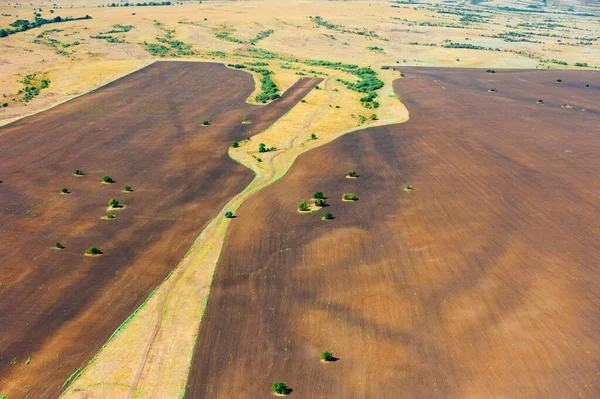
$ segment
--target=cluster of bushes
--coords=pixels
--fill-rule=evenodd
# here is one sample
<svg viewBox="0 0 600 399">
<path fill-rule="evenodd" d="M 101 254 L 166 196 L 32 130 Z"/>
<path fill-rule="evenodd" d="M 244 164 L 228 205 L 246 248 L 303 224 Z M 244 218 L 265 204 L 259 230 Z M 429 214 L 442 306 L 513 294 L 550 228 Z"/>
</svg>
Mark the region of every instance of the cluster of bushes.
<svg viewBox="0 0 600 399">
<path fill-rule="evenodd" d="M 95 39 L 101 39 L 105 40 L 109 43 L 125 43 L 127 42 L 123 39 L 121 39 L 111 36 L 113 35 L 96 35 L 94 36 L 90 36 L 90 38 Z"/>
<path fill-rule="evenodd" d="M 115 24 L 111 30 L 105 32 L 101 32 L 101 34 L 105 34 L 124 33 L 128 32 L 135 26 L 131 25 L 125 25 Z"/>
<path fill-rule="evenodd" d="M 168 56 L 175 57 L 192 55 L 196 54 L 191 45 L 175 39 L 172 37 L 176 30 L 165 30 L 164 36 L 157 36 L 156 39 L 159 43 L 149 43 L 145 41 L 141 44 L 145 45 L 145 50 L 152 54 L 154 56 L 164 57 Z"/>
<path fill-rule="evenodd" d="M 258 94 L 254 99 L 258 102 L 265 103 L 270 100 L 274 100 L 280 98 L 279 89 L 275 83 L 270 76 L 272 74 L 271 70 L 251 68 L 250 69 L 263 75 L 260 81 L 261 83 L 261 88 L 262 92 Z"/>
<path fill-rule="evenodd" d="M 379 52 L 383 52 L 384 50 L 383 48 L 375 46 L 368 46 L 370 47 L 366 47 L 370 50 Z"/>
<path fill-rule="evenodd" d="M 231 35 L 232 31 L 230 30 L 224 30 L 226 31 L 217 32 L 215 35 L 216 38 L 227 41 L 240 44 L 244 44 L 244 41 L 235 37 Z"/>
<path fill-rule="evenodd" d="M 161 2 L 156 2 L 130 3 L 129 2 L 123 3 L 114 3 L 114 2 L 107 5 L 109 7 L 127 7 L 132 6 L 130 7 L 138 6 L 136 7 L 143 6 L 168 6 L 173 4 L 175 4 L 170 1 L 165 1 Z"/>
<path fill-rule="evenodd" d="M 208 56 L 222 57 L 226 57 L 226 53 L 222 51 L 212 51 L 207 53 Z"/>
<path fill-rule="evenodd" d="M 243 69 L 247 67 L 245 65 L 236 63 L 237 64 L 231 64 L 231 63 L 226 66 L 238 69 Z"/>
<path fill-rule="evenodd" d="M 22 100 L 28 102 L 38 95 L 39 95 L 40 91 L 48 87 L 51 81 L 45 78 L 40 79 L 36 73 L 26 75 L 23 79 L 17 82 L 24 84 L 26 86 L 17 92 L 18 95 L 23 95 Z"/>
<path fill-rule="evenodd" d="M 375 108 L 379 107 L 379 103 L 373 100 L 379 95 L 374 91 L 384 87 L 384 82 L 378 78 L 376 73 L 373 69 L 366 67 L 368 68 L 361 68 L 348 71 L 360 77 L 359 81 L 354 82 L 350 82 L 346 80 L 339 78 L 336 80 L 344 84 L 350 89 L 362 93 L 367 93 L 367 96 L 362 97 L 360 100 L 363 105 L 367 108 Z"/>
<path fill-rule="evenodd" d="M 274 30 L 270 29 L 269 30 L 261 31 L 253 38 L 249 40 L 250 45 L 254 45 L 259 41 L 266 38 L 274 33 Z"/>
<path fill-rule="evenodd" d="M 483 46 L 474 45 L 469 43 L 468 44 L 464 43 L 460 43 L 450 42 L 451 43 L 444 44 L 441 46 L 445 48 L 462 49 L 483 50 L 495 51 L 494 50 L 494 49 L 490 47 L 487 48 Z"/>
<path fill-rule="evenodd" d="M 372 30 L 362 29 L 364 30 L 356 29 L 348 29 L 341 25 L 337 25 L 332 23 L 325 20 L 320 16 L 311 17 L 311 15 L 310 19 L 319 26 L 322 26 L 328 29 L 332 30 L 336 30 L 342 33 L 347 33 L 376 38 L 382 40 L 387 41 L 388 39 L 381 37 Z"/>
<path fill-rule="evenodd" d="M 46 24 L 65 22 L 78 20 L 82 20 L 91 19 L 91 16 L 87 15 L 83 17 L 67 17 L 63 18 L 59 16 L 51 19 L 47 19 L 39 17 L 36 17 L 34 21 L 32 22 L 22 19 L 17 20 L 9 25 L 16 29 L 0 29 L 0 38 L 39 27 Z"/>
</svg>

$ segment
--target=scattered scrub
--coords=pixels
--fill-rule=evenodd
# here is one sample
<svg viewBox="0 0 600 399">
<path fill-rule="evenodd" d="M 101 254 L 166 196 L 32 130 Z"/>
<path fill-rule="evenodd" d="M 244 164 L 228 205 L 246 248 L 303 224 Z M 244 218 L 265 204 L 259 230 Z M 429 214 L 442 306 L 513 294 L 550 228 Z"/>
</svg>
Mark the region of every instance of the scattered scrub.
<svg viewBox="0 0 600 399">
<path fill-rule="evenodd" d="M 345 193 L 342 195 L 342 199 L 345 201 L 357 201 L 358 199 L 358 197 L 353 193 Z"/>
</svg>

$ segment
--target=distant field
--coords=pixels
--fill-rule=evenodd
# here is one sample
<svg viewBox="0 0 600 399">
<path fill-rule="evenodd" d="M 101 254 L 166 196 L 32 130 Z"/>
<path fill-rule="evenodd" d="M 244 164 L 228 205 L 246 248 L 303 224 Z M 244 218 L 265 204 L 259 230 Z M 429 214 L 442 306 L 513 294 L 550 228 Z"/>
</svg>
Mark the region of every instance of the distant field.
<svg viewBox="0 0 600 399">
<path fill-rule="evenodd" d="M 393 398 L 404 397 L 509 398 L 600 396 L 597 377 L 600 355 L 599 315 L 600 277 L 597 267 L 600 205 L 600 105 L 600 74 L 593 72 L 545 71 L 497 71 L 426 68 L 403 68 L 406 78 L 395 81 L 396 92 L 412 116 L 405 124 L 373 128 L 351 134 L 301 156 L 285 177 L 246 201 L 229 231 L 200 330 L 186 398 L 267 397 L 272 382 L 286 381 L 294 397 Z M 296 204 L 323 190 L 330 206 L 310 215 L 298 214 Z M 328 365 L 319 362 L 319 352 L 330 349 L 339 360 Z M 341 202 L 341 195 L 352 191 L 360 198 L 356 203 Z M 343 177 L 349 168 L 361 175 L 355 181 Z M 332 221 L 320 220 L 326 210 L 336 217 Z M 404 191 L 408 183 L 415 191 Z"/>
<path fill-rule="evenodd" d="M 186 62 L 159 62 L 91 93 L 47 111 L 0 128 L 0 264 L 2 268 L 0 306 L 2 333 L 0 337 L 0 373 L 10 384 L 2 384 L 1 391 L 13 397 L 29 394 L 33 397 L 53 397 L 70 374 L 86 364 L 116 329 L 147 297 L 177 264 L 199 233 L 227 201 L 244 188 L 254 176 L 252 172 L 230 159 L 227 153 L 230 141 L 242 140 L 268 127 L 308 93 L 318 81 L 306 79 L 291 88 L 276 102 L 260 107 L 244 102 L 254 89 L 252 75 L 215 64 Z M 110 198 L 117 198 L 125 207 L 111 212 L 118 218 L 104 221 Z M 96 258 L 83 256 L 88 247 L 97 247 L 105 254 Z M 114 184 L 102 184 L 103 175 L 112 176 Z M 125 185 L 132 186 L 132 193 L 121 192 Z M 84 176 L 74 176 L 75 169 L 83 170 Z M 253 124 L 241 124 L 246 115 Z M 54 248 L 56 242 L 62 243 L 64 250 Z M 210 126 L 201 126 L 202 120 L 209 120 Z M 67 188 L 71 194 L 61 194 L 61 188 Z"/>
</svg>

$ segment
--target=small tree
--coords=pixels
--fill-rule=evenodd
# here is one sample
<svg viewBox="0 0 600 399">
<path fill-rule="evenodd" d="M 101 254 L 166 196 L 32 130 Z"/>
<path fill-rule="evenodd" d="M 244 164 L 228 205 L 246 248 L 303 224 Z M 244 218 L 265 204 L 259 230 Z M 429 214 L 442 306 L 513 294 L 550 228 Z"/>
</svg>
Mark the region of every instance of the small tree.
<svg viewBox="0 0 600 399">
<path fill-rule="evenodd" d="M 113 181 L 113 179 L 108 175 L 106 175 L 102 177 L 102 181 L 105 183 L 112 183 Z"/>
<path fill-rule="evenodd" d="M 274 382 L 271 388 L 274 393 L 282 395 L 286 395 L 288 392 L 288 388 L 286 384 L 282 382 Z"/>
<path fill-rule="evenodd" d="M 112 208 L 118 208 L 120 205 L 118 201 L 116 200 L 117 199 L 111 198 L 109 202 L 109 206 Z"/>
<path fill-rule="evenodd" d="M 370 118 L 370 119 L 376 121 L 374 120 L 378 120 L 378 116 L 376 114 L 372 114 Z"/>
<path fill-rule="evenodd" d="M 333 213 L 327 212 L 323 215 L 322 219 L 325 220 L 332 220 L 334 218 L 332 214 Z"/>
<path fill-rule="evenodd" d="M 540 99 L 535 102 L 538 104 L 543 104 L 544 103 L 543 100 Z"/>
<path fill-rule="evenodd" d="M 231 211 L 226 211 L 224 215 L 226 219 L 227 218 L 233 218 L 234 215 L 233 214 Z"/>
<path fill-rule="evenodd" d="M 317 135 L 314 133 L 311 134 L 311 139 L 314 140 L 318 139 L 317 138 Z"/>
<path fill-rule="evenodd" d="M 208 120 L 203 120 L 202 125 L 204 126 L 208 126 L 210 124 Z"/>
<path fill-rule="evenodd" d="M 346 173 L 347 176 L 350 177 L 357 177 L 357 172 L 354 170 L 348 170 Z"/>
<path fill-rule="evenodd" d="M 86 250 L 86 254 L 91 255 L 99 255 L 103 253 L 98 249 L 99 248 L 94 247 L 91 247 Z"/>
<path fill-rule="evenodd" d="M 231 141 L 230 143 L 230 147 L 234 148 L 238 148 L 239 147 L 239 143 L 236 141 Z"/>
<path fill-rule="evenodd" d="M 298 210 L 303 211 L 308 211 L 310 210 L 308 202 L 304 201 L 302 202 L 301 202 L 297 205 L 298 209 Z"/>
<path fill-rule="evenodd" d="M 55 248 L 59 249 L 63 249 L 64 247 L 60 242 L 56 242 L 55 244 Z"/>
<path fill-rule="evenodd" d="M 496 92 L 496 89 L 495 88 L 491 88 L 487 91 L 492 92 Z"/>
<path fill-rule="evenodd" d="M 66 188 L 62 188 L 61 192 L 64 194 L 68 194 L 71 192 Z"/>
<path fill-rule="evenodd" d="M 324 193 L 320 191 L 316 191 L 312 196 L 313 199 L 325 199 L 325 197 Z"/>
<path fill-rule="evenodd" d="M 557 83 L 561 83 L 562 81 L 562 79 L 557 79 L 556 81 Z"/>
<path fill-rule="evenodd" d="M 132 190 L 131 186 L 127 185 L 126 184 L 123 188 L 123 191 L 127 192 L 131 192 Z"/>
<path fill-rule="evenodd" d="M 84 175 L 83 171 L 78 169 L 77 168 L 74 172 L 74 175 L 79 176 L 80 176 Z"/>
<path fill-rule="evenodd" d="M 344 193 L 342 197 L 343 200 L 350 201 L 354 201 L 358 200 L 357 196 L 355 194 L 351 193 Z"/>
<path fill-rule="evenodd" d="M 326 200 L 321 198 L 317 198 L 319 199 L 315 199 L 315 205 L 320 207 L 324 207 L 326 204 Z"/>
<path fill-rule="evenodd" d="M 328 361 L 332 361 L 334 358 L 333 353 L 328 351 L 323 351 L 325 352 L 321 352 L 320 356 L 322 360 L 328 362 Z"/>
<path fill-rule="evenodd" d="M 359 115 L 359 117 L 360 123 L 364 123 L 366 121 L 366 117 L 363 115 Z"/>
<path fill-rule="evenodd" d="M 268 151 L 265 144 L 260 142 L 258 151 L 261 153 L 263 153 Z"/>
<path fill-rule="evenodd" d="M 494 74 L 496 72 L 494 70 L 490 69 L 489 69 L 485 72 Z"/>
<path fill-rule="evenodd" d="M 117 217 L 116 214 L 112 213 L 108 212 L 110 213 L 107 213 L 106 218 L 109 219 L 113 219 Z"/>
</svg>

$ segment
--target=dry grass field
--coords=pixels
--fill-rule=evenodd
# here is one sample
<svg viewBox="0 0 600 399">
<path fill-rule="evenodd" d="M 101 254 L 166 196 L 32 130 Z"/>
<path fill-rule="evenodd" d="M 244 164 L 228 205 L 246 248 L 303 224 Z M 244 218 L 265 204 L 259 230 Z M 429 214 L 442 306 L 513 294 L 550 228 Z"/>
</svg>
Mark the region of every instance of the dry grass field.
<svg viewBox="0 0 600 399">
<path fill-rule="evenodd" d="M 597 276 L 593 266 L 598 254 L 598 113 L 600 52 L 599 3 L 585 0 L 334 1 L 310 0 L 173 1 L 159 6 L 100 0 L 1 2 L 0 7 L 0 338 L 0 398 L 86 398 L 265 397 L 275 379 L 287 381 L 296 397 L 597 397 L 600 366 L 597 338 Z M 330 206 L 309 215 L 297 213 L 296 205 L 318 189 L 326 192 Z M 320 364 L 317 352 L 332 349 L 340 361 Z M 116 210 L 107 209 L 109 198 L 117 198 L 126 206 Z M 358 202 L 341 202 L 343 192 L 357 193 Z M 105 253 L 95 258 L 83 254 L 92 245 Z M 358 169 L 359 179 L 345 179 L 346 169 Z M 102 175 L 111 175 L 116 183 L 101 184 Z M 319 220 L 327 210 L 335 215 L 332 221 Z"/>
<path fill-rule="evenodd" d="M 374 128 L 351 134 L 301 156 L 285 177 L 248 200 L 238 211 L 239 219 L 230 228 L 216 273 L 206 314 L 202 322 L 187 391 L 187 398 L 265 398 L 273 381 L 286 381 L 293 397 L 396 398 L 448 397 L 467 398 L 599 397 L 600 353 L 597 304 L 600 299 L 600 276 L 597 270 L 600 198 L 599 79 L 597 72 L 499 71 L 492 76 L 480 70 L 405 68 L 406 79 L 397 80 L 396 91 L 412 115 L 405 124 Z M 296 212 L 296 204 L 323 190 L 330 206 L 305 216 Z M 339 360 L 326 365 L 319 361 L 319 351 L 331 350 Z M 360 198 L 354 203 L 341 202 L 341 194 L 352 192 Z M 355 169 L 360 176 L 353 180 L 343 177 L 348 169 Z M 336 217 L 332 221 L 320 220 L 326 210 Z M 565 102 L 573 105 L 572 110 L 560 107 Z M 544 105 L 535 104 L 538 96 L 544 99 Z M 487 92 L 491 84 L 498 92 Z"/>
</svg>

